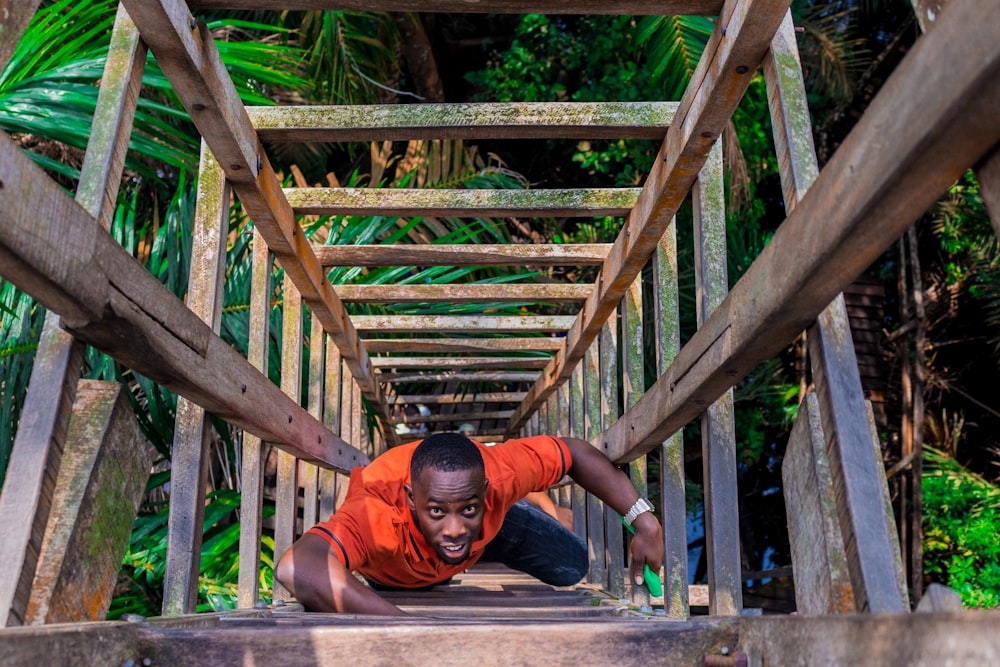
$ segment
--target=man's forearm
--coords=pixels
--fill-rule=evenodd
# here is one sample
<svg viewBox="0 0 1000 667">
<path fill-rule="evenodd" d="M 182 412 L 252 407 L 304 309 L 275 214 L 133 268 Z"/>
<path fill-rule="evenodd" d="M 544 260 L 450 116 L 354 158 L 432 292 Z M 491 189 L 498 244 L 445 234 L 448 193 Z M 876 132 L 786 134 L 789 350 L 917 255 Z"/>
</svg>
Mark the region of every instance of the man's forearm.
<svg viewBox="0 0 1000 667">
<path fill-rule="evenodd" d="M 620 514 L 626 514 L 639 497 L 629 478 L 620 470 L 603 454 L 586 441 L 575 438 L 564 437 L 560 439 L 569 447 L 572 460 L 569 476 L 586 490 L 599 498 Z"/>
</svg>

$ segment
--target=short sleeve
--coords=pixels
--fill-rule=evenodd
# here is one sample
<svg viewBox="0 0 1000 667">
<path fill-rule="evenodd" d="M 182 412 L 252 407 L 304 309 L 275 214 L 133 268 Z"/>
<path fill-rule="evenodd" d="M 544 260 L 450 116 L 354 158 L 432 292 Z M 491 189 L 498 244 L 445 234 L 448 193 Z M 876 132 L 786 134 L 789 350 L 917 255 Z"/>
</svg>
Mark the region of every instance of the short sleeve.
<svg viewBox="0 0 1000 667">
<path fill-rule="evenodd" d="M 346 501 L 336 513 L 327 520 L 316 525 L 307 532 L 321 537 L 330 544 L 336 556 L 348 570 L 357 570 L 370 562 L 373 550 L 388 536 L 396 532 L 393 519 L 395 509 L 370 496 L 357 496 Z"/>
<path fill-rule="evenodd" d="M 544 491 L 562 479 L 568 472 L 572 464 L 571 456 L 568 448 L 561 439 L 551 436 L 534 436 L 534 437 L 510 440 L 488 449 L 491 454 L 495 454 L 501 467 L 512 474 L 511 484 L 517 488 L 517 492 L 522 495 L 536 491 Z"/>
</svg>

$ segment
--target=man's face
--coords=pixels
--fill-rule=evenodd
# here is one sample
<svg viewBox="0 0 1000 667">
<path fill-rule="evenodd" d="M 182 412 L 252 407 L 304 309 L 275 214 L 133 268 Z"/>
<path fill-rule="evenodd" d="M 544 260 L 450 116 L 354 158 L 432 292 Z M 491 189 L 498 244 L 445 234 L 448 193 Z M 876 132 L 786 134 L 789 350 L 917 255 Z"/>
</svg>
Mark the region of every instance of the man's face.
<svg viewBox="0 0 1000 667">
<path fill-rule="evenodd" d="M 458 564 L 468 558 L 473 540 L 480 534 L 484 516 L 484 499 L 487 482 L 481 470 L 471 469 L 448 472 L 426 467 L 406 490 L 409 506 L 423 535 L 443 561 L 450 564 Z"/>
</svg>

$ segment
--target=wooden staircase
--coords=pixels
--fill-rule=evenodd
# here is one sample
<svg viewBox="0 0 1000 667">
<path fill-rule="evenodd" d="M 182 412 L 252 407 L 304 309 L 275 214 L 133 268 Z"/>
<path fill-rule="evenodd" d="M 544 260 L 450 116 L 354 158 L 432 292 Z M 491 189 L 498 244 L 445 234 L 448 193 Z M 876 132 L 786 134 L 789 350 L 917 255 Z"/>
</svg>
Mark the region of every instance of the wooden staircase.
<svg viewBox="0 0 1000 667">
<path fill-rule="evenodd" d="M 125 664 L 344 664 L 611 664 L 936 664 L 939 660 L 996 662 L 995 614 L 912 613 L 898 564 L 898 546 L 843 300 L 839 294 L 953 182 L 1000 140 L 1000 6 L 954 0 L 935 31 L 922 38 L 822 173 L 816 164 L 788 0 L 421 0 L 304 0 L 290 5 L 374 11 L 708 14 L 718 17 L 701 62 L 680 102 L 243 108 L 198 10 L 290 7 L 270 0 L 123 0 L 79 192 L 75 202 L 5 137 L 0 142 L 0 272 L 51 311 L 2 497 L 0 519 L 7 535 L 0 547 L 0 625 L 30 624 L 29 604 L 52 507 L 86 539 L 95 501 L 51 502 L 71 490 L 58 482 L 64 446 L 99 453 L 113 428 L 66 439 L 71 417 L 88 420 L 91 413 L 73 409 L 85 343 L 180 394 L 171 482 L 170 544 L 163 618 L 5 629 L 0 635 L 0 663 Z M 575 531 L 587 537 L 593 559 L 588 586 L 558 591 L 502 572 L 472 573 L 440 592 L 393 594 L 400 605 L 428 616 L 400 619 L 304 614 L 277 585 L 270 609 L 259 605 L 262 455 L 269 444 L 279 448 L 274 551 L 281 554 L 295 540 L 300 489 L 305 499 L 303 526 L 333 511 L 350 470 L 395 444 L 401 409 L 418 404 L 436 407 L 427 424 L 493 420 L 488 429 L 507 436 L 553 432 L 582 437 L 628 469 L 640 492 L 647 492 L 647 455 L 658 455 L 666 554 L 661 615 L 641 614 L 649 592 L 624 586 L 624 537 L 615 514 L 574 484 L 552 491 L 557 503 L 574 509 Z M 292 141 L 467 141 L 484 138 L 656 138 L 662 148 L 641 189 L 489 191 L 283 188 L 267 157 L 268 145 Z M 732 387 L 807 328 L 815 387 L 805 398 L 789 449 L 797 454 L 785 473 L 799 617 L 743 616 Z M 147 46 L 167 74 L 203 138 L 191 287 L 185 304 L 173 297 L 107 234 Z M 730 291 L 726 269 L 721 134 L 759 66 L 767 84 L 788 217 L 761 256 Z M 608 245 L 313 245 L 302 231 L 300 215 L 408 216 L 625 216 L 620 237 Z M 194 616 L 204 495 L 203 455 L 209 412 L 244 430 L 239 611 Z M 584 285 L 331 286 L 331 266 L 597 266 L 596 282 Z M 237 197 L 254 225 L 253 285 L 248 355 L 245 359 L 218 336 L 230 196 Z M 708 617 L 690 617 L 681 429 L 697 419 L 702 432 L 708 565 Z M 693 197 L 698 331 L 680 346 L 675 214 L 690 193 Z M 449 315 L 389 318 L 351 314 L 352 303 L 531 303 L 530 312 L 518 317 Z M 284 269 L 282 386 L 267 380 L 267 323 L 275 261 Z M 135 512 L 128 498 L 103 508 L 114 518 Z M 420 394 L 398 394 L 395 386 L 419 381 L 431 387 Z M 366 429 L 362 403 L 369 405 L 382 430 Z M 454 393 L 464 381 L 488 388 L 468 396 Z M 108 424 L 129 420 L 107 400 Z M 20 13 L 0 38 L 18 38 Z M 655 366 L 657 380 L 645 387 L 645 365 Z"/>
</svg>

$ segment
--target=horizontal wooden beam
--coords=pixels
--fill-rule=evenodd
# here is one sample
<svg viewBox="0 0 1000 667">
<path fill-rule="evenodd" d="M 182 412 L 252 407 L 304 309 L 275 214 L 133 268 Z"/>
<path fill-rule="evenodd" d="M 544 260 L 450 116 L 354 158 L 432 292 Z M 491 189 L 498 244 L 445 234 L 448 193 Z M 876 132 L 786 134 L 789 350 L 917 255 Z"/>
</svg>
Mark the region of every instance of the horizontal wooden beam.
<svg viewBox="0 0 1000 667">
<path fill-rule="evenodd" d="M 402 244 L 398 245 L 313 245 L 316 256 L 324 267 L 456 266 L 555 266 L 559 265 L 580 266 L 591 266 L 603 264 L 612 244 L 477 244 L 431 245 Z"/>
<path fill-rule="evenodd" d="M 397 395 L 391 400 L 395 404 L 420 404 L 433 405 L 467 403 L 475 404 L 490 403 L 508 403 L 519 402 L 525 398 L 525 392 L 485 392 L 485 393 L 449 395 L 445 394 L 419 395 Z"/>
<path fill-rule="evenodd" d="M 373 379 L 366 353 L 343 308 L 281 190 L 281 185 L 269 162 L 206 25 L 194 20 L 184 0 L 123 0 L 123 4 L 136 25 L 144 41 L 154 55 L 233 188 L 245 210 L 292 282 L 335 343 L 363 393 L 383 421 L 388 420 L 388 409 L 379 386 Z M 391 442 L 394 435 L 386 429 Z"/>
<path fill-rule="evenodd" d="M 514 215 L 524 217 L 571 217 L 624 216 L 632 209 L 639 192 L 639 188 L 539 190 L 450 189 L 343 188 L 290 188 L 283 190 L 296 215 L 335 215 L 421 217 L 427 216 L 448 217 L 502 217 Z"/>
<path fill-rule="evenodd" d="M 392 339 L 364 339 L 363 344 L 370 353 L 417 352 L 450 352 L 523 351 L 554 351 L 562 348 L 563 344 L 562 339 L 544 336 L 514 338 L 510 337 L 478 338 L 414 338 Z"/>
<path fill-rule="evenodd" d="M 880 91 L 864 115 L 761 254 L 715 312 L 684 347 L 673 364 L 632 409 L 603 435 L 608 454 L 619 461 L 632 459 L 652 449 L 691 419 L 763 360 L 773 357 L 818 316 L 833 298 L 869 266 L 964 173 L 1000 141 L 1000 45 L 992 29 L 1000 23 L 1000 5 L 954 0 L 938 19 L 935 29 L 920 39 Z"/>
<path fill-rule="evenodd" d="M 463 103 L 445 104 L 306 106 L 284 107 L 248 107 L 247 111 L 261 139 L 267 142 L 299 142 L 392 141 L 456 139 L 553 139 L 640 138 L 662 140 L 678 105 L 673 102 L 549 102 L 523 103 Z"/>
<path fill-rule="evenodd" d="M 487 2 L 471 2 L 467 0 L 433 0 L 429 2 L 417 0 L 273 0 L 192 0 L 189 4 L 193 10 L 236 9 L 258 9 L 276 11 L 301 10 L 349 10 L 371 12 L 408 12 L 524 14 L 528 13 L 557 14 L 659 15 L 718 15 L 723 0 L 491 0 Z"/>
<path fill-rule="evenodd" d="M 584 301 L 594 287 L 584 284 L 532 283 L 502 283 L 498 284 L 388 285 L 336 285 L 335 290 L 344 303 L 435 303 L 532 302 L 561 303 Z"/>
<path fill-rule="evenodd" d="M 376 368 L 423 368 L 438 369 L 461 368 L 494 369 L 504 368 L 537 369 L 544 368 L 548 362 L 548 358 L 537 358 L 517 357 L 513 358 L 489 357 L 374 357 L 371 364 Z"/>
<path fill-rule="evenodd" d="M 386 383 L 434 383 L 450 381 L 469 382 L 533 382 L 539 377 L 539 372 L 485 372 L 481 371 L 449 372 L 435 373 L 384 373 L 376 376 L 379 381 Z"/>
<path fill-rule="evenodd" d="M 355 329 L 360 332 L 440 332 L 444 333 L 459 332 L 561 332 L 569 328 L 574 320 L 574 316 L 495 316 L 473 315 L 466 316 L 428 315 L 409 315 L 363 316 L 356 315 L 351 318 Z"/>
<path fill-rule="evenodd" d="M 669 130 L 637 202 L 602 266 L 598 285 L 567 335 L 565 352 L 557 355 L 541 380 L 532 387 L 529 396 L 510 423 L 511 433 L 516 432 L 561 383 L 567 380 L 650 257 L 677 211 L 687 196 L 709 152 L 732 117 L 788 8 L 790 0 L 755 2 L 751 0 L 727 0 L 676 112 L 676 121 Z"/>
<path fill-rule="evenodd" d="M 367 457 L 333 434 L 283 393 L 152 276 L 5 135 L 0 135 L 0 259 L 4 278 L 62 317 L 63 327 L 80 340 L 105 352 L 116 360 L 205 408 L 210 412 L 306 460 L 345 471 L 367 462 Z"/>
<path fill-rule="evenodd" d="M 512 409 L 511 410 L 498 411 L 467 413 L 457 413 L 408 417 L 395 423 L 409 424 L 422 423 L 437 423 L 453 421 L 456 422 L 476 422 L 484 420 L 497 419 L 508 419 L 513 413 Z"/>
</svg>

